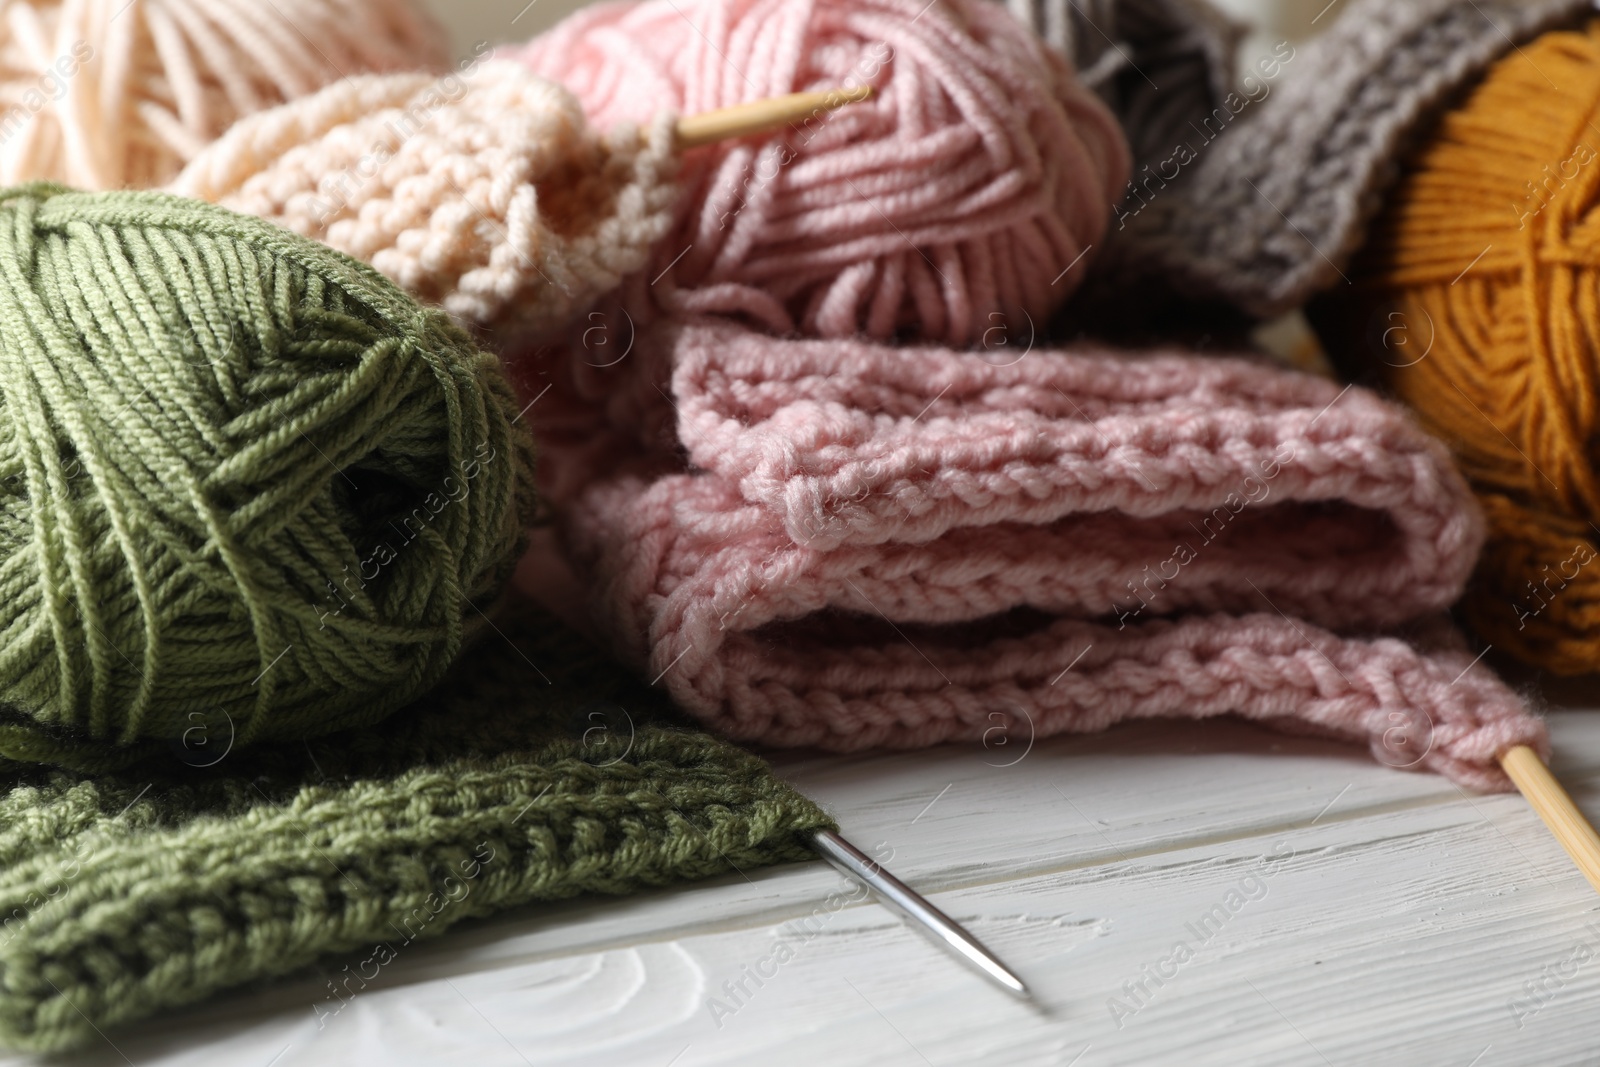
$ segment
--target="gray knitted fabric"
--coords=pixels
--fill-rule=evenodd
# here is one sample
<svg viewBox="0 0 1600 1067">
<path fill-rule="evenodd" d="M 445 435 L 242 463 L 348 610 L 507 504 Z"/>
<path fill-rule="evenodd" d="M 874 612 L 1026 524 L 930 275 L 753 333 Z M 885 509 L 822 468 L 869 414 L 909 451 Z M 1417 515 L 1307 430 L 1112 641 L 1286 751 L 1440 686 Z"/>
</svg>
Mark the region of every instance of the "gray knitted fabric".
<svg viewBox="0 0 1600 1067">
<path fill-rule="evenodd" d="M 1118 116 L 1129 140 L 1136 166 L 1165 156 L 1187 125 L 1210 113 L 1232 87 L 1236 52 L 1244 28 L 1205 0 L 1003 0 L 1010 11 L 1074 64 L 1082 81 L 1096 91 Z"/>
<path fill-rule="evenodd" d="M 1220 298 L 1263 319 L 1293 309 L 1319 290 L 1344 282 L 1342 273 L 1395 180 L 1406 154 L 1434 117 L 1512 47 L 1548 30 L 1576 24 L 1595 12 L 1595 0 L 1346 0 L 1347 8 L 1323 36 L 1299 45 L 1268 96 L 1238 116 L 1209 143 L 1199 134 L 1188 139 L 1198 157 L 1170 182 L 1149 182 L 1147 200 L 1124 202 L 1101 265 L 1103 287 L 1126 295 L 1167 284 L 1188 298 Z"/>
</svg>

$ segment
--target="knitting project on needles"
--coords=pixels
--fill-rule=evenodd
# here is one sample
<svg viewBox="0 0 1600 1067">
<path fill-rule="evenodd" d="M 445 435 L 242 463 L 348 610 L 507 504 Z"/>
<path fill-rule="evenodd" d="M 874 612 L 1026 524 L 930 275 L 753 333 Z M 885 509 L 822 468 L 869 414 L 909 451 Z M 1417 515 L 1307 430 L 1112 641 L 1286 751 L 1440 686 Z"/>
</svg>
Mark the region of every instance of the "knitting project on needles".
<svg viewBox="0 0 1600 1067">
<path fill-rule="evenodd" d="M 1511 691 L 1437 627 L 1412 642 L 1367 634 L 1440 615 L 1459 595 L 1483 539 L 1482 519 L 1442 447 L 1369 392 L 1243 360 L 1161 353 L 1121 355 L 1093 348 L 1032 352 L 1001 366 L 989 355 L 846 341 L 781 341 L 726 323 L 698 322 L 644 336 L 602 405 L 552 391 L 544 413 L 545 458 L 573 494 L 568 533 L 613 640 L 686 708 L 736 738 L 837 749 L 923 745 L 982 733 L 995 713 L 1027 719 L 1038 734 L 1098 730 L 1127 717 L 1235 713 L 1366 742 L 1390 765 L 1426 766 L 1481 790 L 1508 786 L 1494 758 L 1513 742 L 1546 749 L 1544 727 Z"/>
</svg>

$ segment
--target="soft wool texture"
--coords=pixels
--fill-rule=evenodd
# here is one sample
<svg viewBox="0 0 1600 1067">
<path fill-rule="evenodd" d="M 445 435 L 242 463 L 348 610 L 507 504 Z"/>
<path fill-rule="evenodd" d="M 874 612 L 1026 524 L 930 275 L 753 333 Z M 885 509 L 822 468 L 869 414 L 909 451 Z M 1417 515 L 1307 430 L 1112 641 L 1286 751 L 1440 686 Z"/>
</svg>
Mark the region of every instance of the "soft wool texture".
<svg viewBox="0 0 1600 1067">
<path fill-rule="evenodd" d="M 313 735 L 376 720 L 436 683 L 506 582 L 532 508 L 530 442 L 517 420 L 520 406 L 495 361 L 438 311 L 422 309 L 369 267 L 257 219 L 154 192 L 81 193 L 35 184 L 0 192 L 0 647 L 0 756 L 94 768 L 125 762 L 151 743 L 181 737 L 196 714 L 232 716 L 242 742 Z"/>
<path fill-rule="evenodd" d="M 653 722 L 661 703 L 547 617 L 518 610 L 465 661 L 444 691 L 381 725 L 310 742 L 229 752 L 227 721 L 213 716 L 168 757 L 116 774 L 92 776 L 11 768 L 0 792 L 0 1044 L 46 1051 L 102 1041 L 98 1032 L 248 982 L 286 974 L 318 961 L 327 985 L 307 1007 L 330 1027 L 343 1005 L 420 939 L 438 935 L 460 921 L 532 902 L 593 892 L 613 894 L 807 857 L 806 834 L 834 825 L 816 806 L 775 778 L 761 761 L 703 735 Z"/>
<path fill-rule="evenodd" d="M 1138 297 L 1152 286 L 1173 286 L 1188 295 L 1229 301 L 1255 316 L 1269 317 L 1296 308 L 1319 290 L 1345 284 L 1344 272 L 1398 175 L 1401 159 L 1439 112 L 1497 59 L 1548 28 L 1578 21 L 1594 8 L 1590 0 L 1349 0 L 1328 31 L 1302 44 L 1265 99 L 1225 122 L 1223 133 L 1206 143 L 1195 137 L 1196 158 L 1171 182 L 1134 175 L 1144 194 L 1124 201 L 1119 213 L 1136 209 L 1108 246 L 1107 286 Z"/>
<path fill-rule="evenodd" d="M 1592 672 L 1600 660 L 1600 480 L 1593 444 L 1600 432 L 1600 314 L 1593 297 L 1600 279 L 1600 248 L 1593 237 L 1600 212 L 1600 24 L 1578 32 L 1551 33 L 1509 55 L 1439 124 L 1409 168 L 1351 274 L 1355 287 L 1318 315 L 1331 348 L 1355 369 L 1367 370 L 1416 410 L 1426 426 L 1452 445 L 1488 516 L 1491 536 L 1464 606 L 1468 619 L 1486 640 L 1536 665 L 1564 673 Z"/>
<path fill-rule="evenodd" d="M 157 186 L 170 180 L 189 158 L 243 116 L 303 95 L 352 73 L 439 68 L 446 60 L 446 34 L 407 0 L 38 0 L 15 0 L 4 5 L 0 24 L 0 185 L 47 178 L 90 189 Z"/>
<path fill-rule="evenodd" d="M 628 658 L 661 682 L 681 705 L 734 738 L 844 750 L 977 738 L 1001 714 L 1042 734 L 1097 730 L 1128 717 L 1239 714 L 1368 742 L 1386 763 L 1426 766 L 1476 788 L 1507 788 L 1494 757 L 1517 742 L 1545 749 L 1544 726 L 1463 647 L 1367 635 L 1441 612 L 1460 594 L 1482 540 L 1481 520 L 1443 448 L 1370 393 L 1240 360 L 1158 353 L 1133 357 L 1095 349 L 1037 351 L 1000 365 L 980 354 L 840 341 L 778 341 L 723 323 L 698 323 L 644 337 L 599 404 L 551 392 L 542 425 L 555 484 L 572 490 L 567 538 L 593 584 L 596 615 Z"/>
<path fill-rule="evenodd" d="M 1167 158 L 1176 144 L 1193 133 L 1190 124 L 1203 122 L 1235 87 L 1235 55 L 1244 28 L 1206 0 L 1004 0 L 1008 10 L 1074 64 L 1083 83 L 1096 91 L 1112 109 L 1130 142 L 1135 168 Z"/>
<path fill-rule="evenodd" d="M 910 335 L 962 346 L 1002 321 L 1021 331 L 1025 320 L 1042 323 L 1080 282 L 1128 169 L 1127 147 L 1111 113 L 1038 38 L 989 0 L 654 0 L 594 5 L 569 18 L 519 53 L 532 70 L 572 88 L 595 123 L 645 122 L 664 108 L 690 114 L 800 90 L 871 85 L 875 99 L 807 119 L 776 135 L 725 142 L 687 153 L 682 178 L 687 194 L 647 267 L 624 281 L 620 308 L 638 325 L 665 315 L 713 312 L 741 315 L 774 331 L 833 337 Z"/>
<path fill-rule="evenodd" d="M 243 120 L 191 163 L 170 189 L 273 221 L 366 261 L 423 300 L 440 304 L 465 324 L 497 331 L 499 344 L 515 333 L 537 339 L 559 333 L 574 315 L 646 263 L 651 246 L 666 232 L 675 195 L 671 115 L 655 109 L 647 134 L 625 123 L 603 137 L 590 129 L 573 95 L 514 63 L 490 60 L 439 80 L 422 73 L 349 78 L 308 97 Z"/>
</svg>

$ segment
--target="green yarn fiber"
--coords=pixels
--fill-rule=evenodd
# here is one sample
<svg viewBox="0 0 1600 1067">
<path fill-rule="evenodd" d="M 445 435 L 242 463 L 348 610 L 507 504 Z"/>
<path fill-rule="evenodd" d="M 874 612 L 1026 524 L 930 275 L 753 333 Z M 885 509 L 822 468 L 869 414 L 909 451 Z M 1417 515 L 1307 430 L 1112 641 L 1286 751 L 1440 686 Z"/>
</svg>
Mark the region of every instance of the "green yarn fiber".
<svg viewBox="0 0 1600 1067">
<path fill-rule="evenodd" d="M 238 747 L 274 739 L 303 738 L 376 721 L 436 685 L 509 577 L 532 504 L 530 442 L 516 421 L 519 407 L 496 362 L 438 310 L 422 308 L 370 267 L 267 223 L 179 197 L 139 192 L 82 193 L 39 183 L 0 192 L 0 756 L 89 770 L 115 768 L 219 719 L 234 724 Z"/>
<path fill-rule="evenodd" d="M 303 743 L 266 744 L 197 769 L 171 758 L 97 776 L 15 764 L 0 796 L 0 1045 L 33 1050 L 62 1049 L 101 1041 L 97 1033 L 236 985 L 292 972 L 322 958 L 333 985 L 315 1012 L 323 1018 L 361 990 L 360 973 L 460 921 L 529 902 L 589 892 L 622 893 L 727 871 L 814 857 L 804 843 L 809 831 L 835 826 L 818 807 L 774 777 L 762 761 L 707 735 L 654 721 L 662 699 L 544 615 L 526 607 L 473 650 L 436 693 L 380 724 Z"/>
</svg>

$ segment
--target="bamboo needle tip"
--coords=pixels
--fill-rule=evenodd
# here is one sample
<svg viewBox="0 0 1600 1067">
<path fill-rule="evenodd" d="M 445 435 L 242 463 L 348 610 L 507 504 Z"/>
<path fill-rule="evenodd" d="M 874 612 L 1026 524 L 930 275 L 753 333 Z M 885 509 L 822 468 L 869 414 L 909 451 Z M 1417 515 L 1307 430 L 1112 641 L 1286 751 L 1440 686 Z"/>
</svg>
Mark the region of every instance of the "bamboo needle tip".
<svg viewBox="0 0 1600 1067">
<path fill-rule="evenodd" d="M 792 123 L 810 121 L 838 108 L 869 99 L 875 94 L 870 85 L 795 93 L 784 96 L 754 101 L 679 119 L 676 128 L 677 148 L 687 149 L 726 139 L 768 132 Z"/>
<path fill-rule="evenodd" d="M 1581 872 L 1596 890 L 1600 892 L 1600 835 L 1532 748 L 1518 745 L 1508 750 L 1500 759 L 1503 769 Z"/>
</svg>

